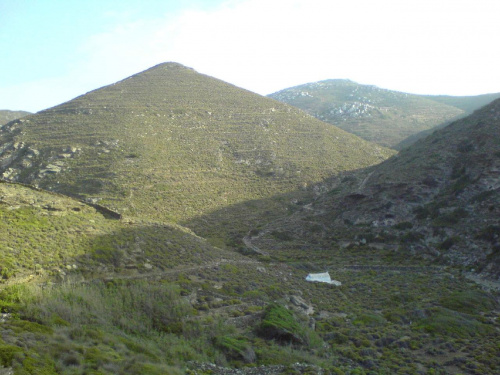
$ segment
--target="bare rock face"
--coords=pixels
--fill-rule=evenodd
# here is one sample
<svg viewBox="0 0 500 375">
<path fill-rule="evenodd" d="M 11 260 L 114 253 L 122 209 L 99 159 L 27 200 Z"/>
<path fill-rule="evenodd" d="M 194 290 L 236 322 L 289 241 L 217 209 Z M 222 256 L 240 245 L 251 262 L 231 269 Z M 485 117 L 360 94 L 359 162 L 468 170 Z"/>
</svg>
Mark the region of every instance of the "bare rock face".
<svg viewBox="0 0 500 375">
<path fill-rule="evenodd" d="M 302 314 L 310 316 L 314 314 L 314 309 L 312 305 L 308 304 L 307 303 L 303 298 L 295 295 L 291 295 L 289 299 L 290 303 L 292 304 L 292 308 L 296 311 Z"/>
<path fill-rule="evenodd" d="M 0 139 L 5 140 L 0 146 L 0 177 L 5 180 L 13 182 L 21 181 L 37 186 L 45 177 L 58 174 L 67 169 L 67 160 L 75 158 L 81 154 L 83 148 L 76 146 L 68 146 L 60 148 L 55 148 L 43 154 L 37 149 L 25 142 L 17 140 L 23 137 L 22 126 L 30 123 L 30 119 L 20 119 L 5 125 L 0 128 Z M 116 142 L 106 142 L 106 144 L 116 148 Z"/>
</svg>

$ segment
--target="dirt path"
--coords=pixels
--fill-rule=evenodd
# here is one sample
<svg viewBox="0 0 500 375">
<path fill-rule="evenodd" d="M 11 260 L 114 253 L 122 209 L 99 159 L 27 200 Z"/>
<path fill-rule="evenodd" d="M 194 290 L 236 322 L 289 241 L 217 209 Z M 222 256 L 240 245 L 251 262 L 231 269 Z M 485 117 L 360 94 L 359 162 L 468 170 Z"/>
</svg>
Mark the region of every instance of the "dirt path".
<svg viewBox="0 0 500 375">
<path fill-rule="evenodd" d="M 249 249 L 253 251 L 258 254 L 263 255 L 269 255 L 268 253 L 262 250 L 256 246 L 252 244 L 251 239 L 249 236 L 245 236 L 242 240 L 245 246 Z"/>
<path fill-rule="evenodd" d="M 182 266 L 170 269 L 146 273 L 124 274 L 116 273 L 112 274 L 108 273 L 104 274 L 96 274 L 92 277 L 83 281 L 84 282 L 91 282 L 97 280 L 103 280 L 108 281 L 117 279 L 122 280 L 158 279 L 161 279 L 168 276 L 176 275 L 181 273 L 192 272 L 218 267 L 225 264 L 238 265 L 257 265 L 262 263 L 256 260 L 239 260 L 219 259 L 221 260 L 206 263 L 206 264 L 194 266 Z"/>
</svg>

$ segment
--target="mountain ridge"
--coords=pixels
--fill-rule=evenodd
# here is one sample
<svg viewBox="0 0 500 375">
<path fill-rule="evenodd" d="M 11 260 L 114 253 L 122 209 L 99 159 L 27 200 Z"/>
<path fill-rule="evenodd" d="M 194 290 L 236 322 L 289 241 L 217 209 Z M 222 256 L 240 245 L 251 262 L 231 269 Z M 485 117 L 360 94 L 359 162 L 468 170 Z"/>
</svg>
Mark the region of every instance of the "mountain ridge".
<svg viewBox="0 0 500 375">
<path fill-rule="evenodd" d="M 405 140 L 412 135 L 415 139 L 417 133 L 430 130 L 441 124 L 448 123 L 468 114 L 495 99 L 500 97 L 500 93 L 466 97 L 455 97 L 443 95 L 419 95 L 385 89 L 372 85 L 362 85 L 350 80 L 335 79 L 308 83 L 279 91 L 268 96 L 302 109 L 318 118 L 375 143 L 388 147 L 398 149 L 409 144 L 411 139 Z"/>
<path fill-rule="evenodd" d="M 25 111 L 1 110 L 0 110 L 0 126 L 5 124 L 16 119 L 21 118 L 30 114 L 32 113 Z"/>
</svg>

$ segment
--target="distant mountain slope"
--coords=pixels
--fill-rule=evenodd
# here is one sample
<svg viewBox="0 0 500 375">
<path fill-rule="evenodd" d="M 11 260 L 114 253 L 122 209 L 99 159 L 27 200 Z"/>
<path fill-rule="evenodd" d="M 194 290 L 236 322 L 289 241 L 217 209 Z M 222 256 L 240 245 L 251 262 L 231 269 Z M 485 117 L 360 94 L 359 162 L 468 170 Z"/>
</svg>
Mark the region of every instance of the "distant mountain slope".
<svg viewBox="0 0 500 375">
<path fill-rule="evenodd" d="M 312 246 L 325 247 L 335 243 L 339 246 L 358 246 L 376 249 L 393 249 L 395 254 L 411 254 L 421 256 L 481 272 L 494 278 L 500 278 L 500 100 L 496 100 L 468 117 L 457 121 L 409 147 L 380 165 L 332 180 L 329 191 L 299 213 L 268 227 L 253 241 L 254 245 L 264 248 L 282 249 L 282 245 L 272 239 L 271 233 L 287 228 L 290 240 L 304 241 Z M 292 248 L 292 241 L 283 245 Z M 373 256 L 377 256 L 378 250 L 373 250 Z"/>
<path fill-rule="evenodd" d="M 455 107 L 463 110 L 467 113 L 471 113 L 475 110 L 480 108 L 486 105 L 499 98 L 500 98 L 500 93 L 493 93 L 489 94 L 486 94 L 474 96 L 458 96 L 436 95 L 425 95 L 425 97 L 431 100 Z"/>
<path fill-rule="evenodd" d="M 3 125 L 13 120 L 18 119 L 25 116 L 30 114 L 30 112 L 22 111 L 1 110 L 0 111 L 0 125 Z"/>
<path fill-rule="evenodd" d="M 467 114 L 499 97 L 500 93 L 469 97 L 431 96 L 424 96 L 404 93 L 379 88 L 375 86 L 363 85 L 347 80 L 328 80 L 292 87 L 268 96 L 297 107 L 324 121 L 328 122 L 365 139 L 387 147 L 391 147 L 399 149 L 397 145 L 408 137 L 450 121 Z"/>
<path fill-rule="evenodd" d="M 292 190 L 341 171 L 365 167 L 384 160 L 391 152 L 317 120 L 299 110 L 244 90 L 175 63 L 164 63 L 116 83 L 88 93 L 68 102 L 4 126 L 0 134 L 0 174 L 6 179 L 34 184 L 47 189 L 100 202 L 118 210 L 127 216 L 138 216 L 156 220 L 177 220 L 195 217 L 209 211 L 238 202 Z"/>
</svg>

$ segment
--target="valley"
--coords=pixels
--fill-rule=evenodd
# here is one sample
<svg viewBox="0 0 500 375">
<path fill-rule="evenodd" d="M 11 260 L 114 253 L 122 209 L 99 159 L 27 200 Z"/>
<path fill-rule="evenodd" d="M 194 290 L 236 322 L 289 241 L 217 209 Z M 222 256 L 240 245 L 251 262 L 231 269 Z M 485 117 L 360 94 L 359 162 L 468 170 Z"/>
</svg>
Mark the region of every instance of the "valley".
<svg viewBox="0 0 500 375">
<path fill-rule="evenodd" d="M 389 148 L 410 134 L 404 130 L 375 144 L 322 121 L 292 106 L 260 96 L 175 63 L 164 63 L 49 109 L 6 122 L 0 129 L 0 374 L 365 374 L 497 374 L 500 370 L 500 290 L 497 285 L 500 275 L 500 100 L 435 98 L 408 98 L 376 88 L 357 88 L 403 100 L 408 111 L 431 114 L 415 132 L 450 120 L 451 124 L 397 152 Z M 309 273 L 328 272 L 341 286 L 305 281 Z M 386 115 L 405 126 L 404 116 L 416 117 L 400 110 Z M 355 84 L 349 81 L 332 83 L 352 90 Z"/>
</svg>

